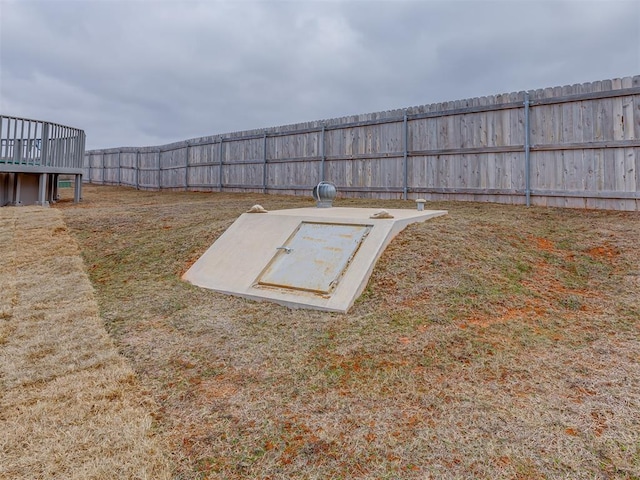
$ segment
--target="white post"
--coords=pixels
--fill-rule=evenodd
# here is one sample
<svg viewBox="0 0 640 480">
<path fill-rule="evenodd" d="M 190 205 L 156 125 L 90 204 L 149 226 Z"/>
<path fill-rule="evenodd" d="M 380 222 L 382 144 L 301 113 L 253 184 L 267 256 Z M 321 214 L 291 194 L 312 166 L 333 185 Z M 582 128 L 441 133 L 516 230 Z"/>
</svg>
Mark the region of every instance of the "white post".
<svg viewBox="0 0 640 480">
<path fill-rule="evenodd" d="M 48 206 L 49 202 L 46 200 L 47 186 L 48 174 L 42 172 L 39 177 L 38 200 L 35 205 Z"/>
</svg>

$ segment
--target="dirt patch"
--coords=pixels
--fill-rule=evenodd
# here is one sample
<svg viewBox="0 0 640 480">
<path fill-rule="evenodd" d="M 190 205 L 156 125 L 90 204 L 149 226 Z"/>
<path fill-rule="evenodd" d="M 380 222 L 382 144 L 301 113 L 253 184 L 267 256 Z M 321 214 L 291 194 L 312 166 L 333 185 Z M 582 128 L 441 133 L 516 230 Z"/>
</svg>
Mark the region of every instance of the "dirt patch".
<svg viewBox="0 0 640 480">
<path fill-rule="evenodd" d="M 533 239 L 537 248 L 541 250 L 550 251 L 554 250 L 554 244 L 549 239 L 537 237 L 534 237 Z"/>
<path fill-rule="evenodd" d="M 619 253 L 618 249 L 607 244 L 596 247 L 594 247 L 588 250 L 588 254 L 596 258 L 602 257 L 607 258 L 612 258 L 618 255 Z"/>
</svg>

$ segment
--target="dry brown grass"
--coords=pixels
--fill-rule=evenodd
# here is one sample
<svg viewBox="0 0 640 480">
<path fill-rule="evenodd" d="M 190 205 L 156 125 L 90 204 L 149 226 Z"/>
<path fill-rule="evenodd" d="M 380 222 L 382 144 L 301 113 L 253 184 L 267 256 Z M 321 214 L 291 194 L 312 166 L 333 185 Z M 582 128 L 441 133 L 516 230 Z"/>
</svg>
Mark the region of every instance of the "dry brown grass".
<svg viewBox="0 0 640 480">
<path fill-rule="evenodd" d="M 564 210 L 481 204 L 436 203 L 429 207 L 449 210 L 449 216 L 410 226 L 386 249 L 364 293 L 347 315 L 299 310 L 222 295 L 180 282 L 180 274 L 246 209 L 257 202 L 270 209 L 313 205 L 310 199 L 273 196 L 169 192 L 153 193 L 113 187 L 86 187 L 84 204 L 76 207 L 65 201 L 58 205 L 81 247 L 106 327 L 159 407 L 159 433 L 170 443 L 179 478 L 244 479 L 337 478 L 635 479 L 640 478 L 640 217 L 635 213 Z M 412 208 L 411 202 L 338 199 L 338 205 Z"/>
<path fill-rule="evenodd" d="M 143 394 L 131 368 L 117 350 L 99 318 L 96 301 L 75 240 L 70 236 L 58 210 L 33 207 L 7 208 L 0 209 L 0 339 L 0 479 L 98 479 L 129 478 L 133 479 L 170 478 L 171 472 L 167 457 L 158 447 L 159 440 L 151 435 L 151 415 L 152 399 Z"/>
</svg>

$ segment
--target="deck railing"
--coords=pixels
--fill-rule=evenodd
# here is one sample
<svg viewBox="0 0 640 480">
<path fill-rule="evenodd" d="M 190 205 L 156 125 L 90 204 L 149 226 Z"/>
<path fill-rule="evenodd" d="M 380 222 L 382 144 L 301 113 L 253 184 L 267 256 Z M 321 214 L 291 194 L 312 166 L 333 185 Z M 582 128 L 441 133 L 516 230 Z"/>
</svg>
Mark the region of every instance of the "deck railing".
<svg viewBox="0 0 640 480">
<path fill-rule="evenodd" d="M 85 144 L 85 134 L 83 130 L 54 123 L 10 116 L 0 115 L 0 164 L 4 164 L 39 167 L 50 167 L 66 169 L 81 169 L 83 165 L 83 159 Z"/>
</svg>

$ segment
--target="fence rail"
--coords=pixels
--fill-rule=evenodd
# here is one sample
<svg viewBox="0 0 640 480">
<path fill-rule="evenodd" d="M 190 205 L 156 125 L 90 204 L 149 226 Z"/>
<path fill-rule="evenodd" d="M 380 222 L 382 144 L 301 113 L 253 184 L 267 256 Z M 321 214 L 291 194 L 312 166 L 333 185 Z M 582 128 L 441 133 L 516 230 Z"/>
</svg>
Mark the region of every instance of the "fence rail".
<svg viewBox="0 0 640 480">
<path fill-rule="evenodd" d="M 84 158 L 85 179 L 92 183 L 127 185 L 142 189 L 168 189 L 271 192 L 308 195 L 311 188 L 322 180 L 333 181 L 342 195 L 378 198 L 413 198 L 467 200 L 556 206 L 640 210 L 640 76 L 484 97 L 288 126 L 210 136 L 154 147 L 132 147 L 87 151 Z"/>
</svg>

